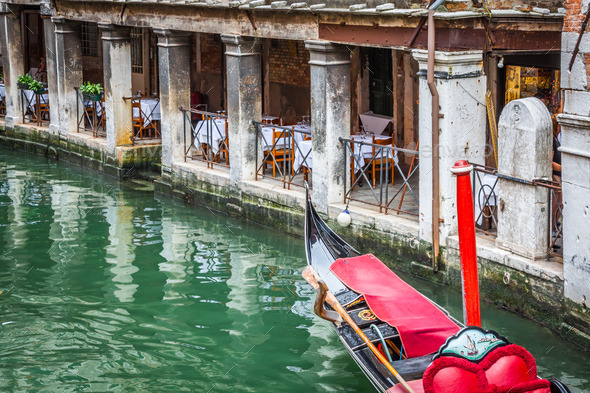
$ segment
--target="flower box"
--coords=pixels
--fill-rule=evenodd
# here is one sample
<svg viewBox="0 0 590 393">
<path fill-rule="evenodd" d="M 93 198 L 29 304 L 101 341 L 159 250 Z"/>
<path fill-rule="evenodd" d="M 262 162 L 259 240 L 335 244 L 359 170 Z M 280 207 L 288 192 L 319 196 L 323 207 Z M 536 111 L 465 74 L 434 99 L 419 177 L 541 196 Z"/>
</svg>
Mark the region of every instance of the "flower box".
<svg viewBox="0 0 590 393">
<path fill-rule="evenodd" d="M 102 95 L 101 93 L 99 94 L 83 93 L 83 96 L 84 100 L 96 101 L 100 101 L 102 99 Z"/>
</svg>

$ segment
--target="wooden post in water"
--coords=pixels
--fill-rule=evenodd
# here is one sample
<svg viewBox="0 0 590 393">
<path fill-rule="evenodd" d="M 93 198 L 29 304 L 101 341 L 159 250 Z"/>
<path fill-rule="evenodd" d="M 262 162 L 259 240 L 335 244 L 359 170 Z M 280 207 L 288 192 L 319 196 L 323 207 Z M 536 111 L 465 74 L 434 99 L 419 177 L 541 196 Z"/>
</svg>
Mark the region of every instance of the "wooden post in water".
<svg viewBox="0 0 590 393">
<path fill-rule="evenodd" d="M 481 326 L 478 274 L 475 234 L 474 207 L 470 174 L 474 168 L 464 160 L 459 160 L 451 169 L 452 173 L 457 177 L 457 210 L 461 267 L 464 322 L 469 326 Z"/>
</svg>

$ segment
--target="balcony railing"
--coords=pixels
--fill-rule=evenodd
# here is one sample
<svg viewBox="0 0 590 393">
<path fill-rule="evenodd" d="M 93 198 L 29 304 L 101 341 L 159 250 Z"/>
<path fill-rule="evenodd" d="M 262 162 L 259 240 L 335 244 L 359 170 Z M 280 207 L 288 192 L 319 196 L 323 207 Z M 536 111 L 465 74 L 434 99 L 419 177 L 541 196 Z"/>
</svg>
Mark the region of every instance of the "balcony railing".
<svg viewBox="0 0 590 393">
<path fill-rule="evenodd" d="M 31 90 L 20 89 L 22 123 L 33 123 L 39 126 L 48 125 L 50 120 L 49 103 L 49 95 L 47 91 L 39 92 L 35 92 Z"/>
<path fill-rule="evenodd" d="M 221 114 L 191 109 L 191 110 L 180 108 L 184 116 L 184 143 L 185 161 L 188 159 L 206 162 L 208 167 L 212 169 L 215 165 L 229 167 L 229 150 L 228 127 L 227 116 Z M 197 120 L 192 120 L 193 115 L 197 115 Z"/>
<path fill-rule="evenodd" d="M 283 183 L 283 187 L 290 189 L 291 185 L 302 186 L 306 180 L 311 186 L 310 176 L 312 172 L 312 152 L 311 129 L 308 124 L 301 124 L 289 126 L 281 126 L 255 121 L 251 121 L 256 129 L 256 159 L 257 165 L 256 178 L 268 178 L 275 179 Z M 272 177 L 265 173 L 272 170 Z"/>
<path fill-rule="evenodd" d="M 86 95 L 80 92 L 78 88 L 74 88 L 77 95 L 76 107 L 77 113 L 77 128 L 78 132 L 86 131 L 92 133 L 93 137 L 106 137 L 105 122 L 106 124 L 106 116 L 104 102 L 104 95 L 99 95 L 95 97 Z"/>
<path fill-rule="evenodd" d="M 132 104 L 132 115 L 133 141 L 151 139 L 161 139 L 161 112 L 160 101 L 158 97 L 140 96 L 138 95 L 134 96 L 123 97 L 124 100 L 131 100 Z"/>
<path fill-rule="evenodd" d="M 387 214 L 391 211 L 417 216 L 419 212 L 419 206 L 417 174 L 419 166 L 418 151 L 400 148 L 387 144 L 372 143 L 379 142 L 372 138 L 370 143 L 366 141 L 367 137 L 354 137 L 350 139 L 339 138 L 343 145 L 345 160 L 343 169 L 344 187 L 344 202 L 354 201 L 379 207 L 379 212 Z M 398 156 L 404 154 L 411 162 L 406 170 L 401 168 Z M 396 173 L 402 180 L 397 186 L 394 182 Z M 368 191 L 363 192 L 361 197 L 360 188 L 364 183 L 367 187 Z M 346 178 L 350 178 L 350 184 L 347 183 Z M 379 180 L 379 187 L 375 185 Z"/>
<path fill-rule="evenodd" d="M 498 180 L 497 171 L 495 168 L 477 164 L 469 163 L 473 166 L 472 179 L 472 184 L 474 200 L 474 211 L 476 226 L 476 230 L 491 236 L 496 236 L 497 228 L 497 190 Z"/>
<path fill-rule="evenodd" d="M 562 245 L 563 229 L 561 224 L 561 220 L 563 209 L 563 204 L 561 196 L 561 185 L 557 182 L 547 179 L 539 179 L 527 180 L 505 175 L 499 174 L 496 168 L 470 163 L 474 168 L 472 178 L 476 226 L 476 230 L 485 234 L 496 237 L 497 233 L 498 222 L 497 207 L 500 196 L 498 192 L 498 180 L 501 178 L 508 181 L 531 185 L 547 189 L 548 207 L 547 212 L 549 220 L 549 225 L 547 229 L 547 233 L 549 246 L 548 255 L 558 256 L 562 255 Z"/>
</svg>

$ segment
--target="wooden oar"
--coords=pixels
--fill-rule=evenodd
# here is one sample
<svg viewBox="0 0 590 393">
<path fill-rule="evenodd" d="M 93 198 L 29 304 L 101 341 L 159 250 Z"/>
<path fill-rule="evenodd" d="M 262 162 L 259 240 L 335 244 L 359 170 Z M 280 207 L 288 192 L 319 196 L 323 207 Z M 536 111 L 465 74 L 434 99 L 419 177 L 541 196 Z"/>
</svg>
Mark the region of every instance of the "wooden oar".
<svg viewBox="0 0 590 393">
<path fill-rule="evenodd" d="M 395 377 L 409 393 L 415 393 L 414 391 L 404 379 L 393 367 L 384 356 L 373 344 L 362 331 L 348 314 L 344 308 L 335 297 L 332 292 L 328 290 L 326 294 L 326 301 L 352 328 L 367 345 L 369 348 L 381 362 Z M 309 265 L 303 270 L 302 274 L 306 281 L 317 291 L 320 287 L 320 283 L 321 279 L 313 267 Z"/>
</svg>

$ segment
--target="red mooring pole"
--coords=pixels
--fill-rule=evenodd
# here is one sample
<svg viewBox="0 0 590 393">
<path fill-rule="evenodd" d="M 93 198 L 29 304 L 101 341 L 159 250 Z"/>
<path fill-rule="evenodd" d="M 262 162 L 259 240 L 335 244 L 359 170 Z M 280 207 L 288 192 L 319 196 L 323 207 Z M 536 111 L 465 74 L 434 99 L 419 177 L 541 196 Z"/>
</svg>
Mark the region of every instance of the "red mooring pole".
<svg viewBox="0 0 590 393">
<path fill-rule="evenodd" d="M 458 160 L 451 169 L 452 173 L 457 177 L 457 208 L 460 254 L 461 262 L 464 318 L 465 324 L 469 326 L 481 326 L 478 274 L 475 235 L 474 208 L 470 174 L 474 168 L 464 160 Z"/>
</svg>

